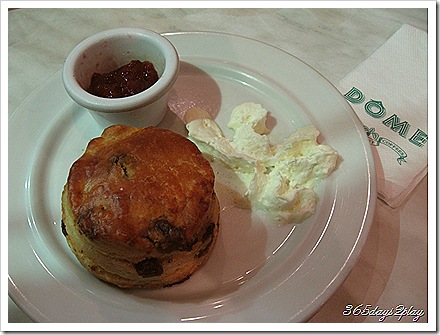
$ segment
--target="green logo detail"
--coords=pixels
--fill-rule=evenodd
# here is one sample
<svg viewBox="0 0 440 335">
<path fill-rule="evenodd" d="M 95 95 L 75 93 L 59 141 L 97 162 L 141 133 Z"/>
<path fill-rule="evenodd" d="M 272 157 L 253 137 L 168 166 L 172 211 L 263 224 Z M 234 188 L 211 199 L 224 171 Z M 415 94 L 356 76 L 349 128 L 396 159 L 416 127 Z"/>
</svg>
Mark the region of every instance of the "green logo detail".
<svg viewBox="0 0 440 335">
<path fill-rule="evenodd" d="M 364 107 L 367 114 L 375 118 L 379 118 L 383 117 L 386 113 L 386 110 L 381 101 L 377 101 L 372 99 L 366 103 Z"/>
<path fill-rule="evenodd" d="M 400 121 L 399 117 L 395 114 L 394 114 L 388 118 L 381 122 L 395 132 L 398 132 L 401 137 L 406 138 L 410 125 L 407 121 L 400 122 Z"/>
<path fill-rule="evenodd" d="M 426 133 L 419 129 L 417 129 L 417 130 L 412 136 L 409 140 L 411 143 L 419 147 L 423 147 L 427 142 L 428 140 L 428 136 Z"/>
<path fill-rule="evenodd" d="M 368 128 L 367 126 L 363 126 L 369 139 L 370 144 L 376 146 L 380 146 L 378 145 L 383 144 L 391 149 L 396 152 L 398 156 L 397 161 L 401 166 L 402 162 L 406 162 L 407 155 L 405 151 L 399 146 L 392 141 L 386 138 L 380 136 L 375 130 L 375 128 Z"/>
<path fill-rule="evenodd" d="M 344 96 L 349 102 L 358 104 L 363 102 L 365 98 L 365 95 L 360 90 L 355 87 L 352 87 Z"/>
</svg>

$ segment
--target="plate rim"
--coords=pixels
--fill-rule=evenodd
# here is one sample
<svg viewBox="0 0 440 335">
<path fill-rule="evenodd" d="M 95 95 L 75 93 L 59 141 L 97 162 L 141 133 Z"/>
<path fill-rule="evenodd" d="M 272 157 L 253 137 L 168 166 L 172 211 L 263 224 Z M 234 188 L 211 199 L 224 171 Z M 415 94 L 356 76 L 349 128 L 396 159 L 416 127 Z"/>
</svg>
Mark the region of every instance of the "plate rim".
<svg viewBox="0 0 440 335">
<path fill-rule="evenodd" d="M 330 290 L 322 291 L 318 298 L 318 306 L 313 308 L 312 312 L 317 310 L 334 292 L 347 277 L 353 265 L 357 262 L 372 224 L 376 202 L 376 177 L 374 163 L 370 147 L 368 144 L 366 155 L 367 169 L 369 173 L 368 186 L 369 195 L 367 196 L 368 202 L 365 207 L 364 216 L 362 222 L 362 228 L 350 253 L 345 260 L 344 267 L 339 270 L 338 274 L 330 284 L 332 287 L 330 294 L 325 296 L 323 295 Z M 242 36 L 227 33 L 195 31 L 189 32 L 174 32 L 164 33 L 165 36 L 185 35 L 210 36 L 214 35 L 219 36 L 229 36 L 233 38 L 237 38 L 249 40 L 259 44 L 263 44 L 282 52 L 296 59 L 316 73 L 336 90 L 340 94 L 334 85 L 317 71 L 305 62 L 293 55 L 277 47 L 258 40 Z M 9 294 L 12 300 L 26 312 L 33 321 L 43 321 L 36 317 L 30 312 L 32 304 L 24 296 L 20 297 L 18 289 L 15 287 L 12 279 L 8 273 Z M 49 81 L 54 79 L 59 71 L 51 75 L 34 89 L 18 106 L 11 115 L 8 116 L 8 130 L 9 128 L 9 122 L 15 118 L 16 112 L 20 110 L 22 106 L 47 85 Z M 302 314 L 311 314 L 312 305 L 308 305 L 309 308 L 302 311 Z M 353 116 L 359 120 L 356 114 L 348 103 L 346 103 L 347 107 L 351 110 Z M 11 294 L 11 288 L 13 292 L 17 292 L 17 294 Z"/>
</svg>

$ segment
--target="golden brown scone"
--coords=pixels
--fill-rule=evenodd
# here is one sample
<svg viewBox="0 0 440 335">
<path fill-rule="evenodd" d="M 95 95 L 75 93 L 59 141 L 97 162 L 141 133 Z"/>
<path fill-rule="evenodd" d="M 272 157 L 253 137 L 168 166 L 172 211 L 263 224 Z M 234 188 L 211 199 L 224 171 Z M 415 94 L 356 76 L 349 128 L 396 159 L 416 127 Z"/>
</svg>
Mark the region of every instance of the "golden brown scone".
<svg viewBox="0 0 440 335">
<path fill-rule="evenodd" d="M 194 144 L 184 137 L 171 131 L 152 127 L 142 129 L 117 125 L 106 129 L 101 136 L 90 141 L 84 154 L 72 165 L 62 196 L 62 229 L 70 247 L 82 265 L 99 278 L 122 287 L 136 287 L 153 288 L 170 286 L 186 280 L 206 262 L 212 251 L 218 234 L 219 205 L 214 189 L 214 173 L 209 163 Z"/>
</svg>

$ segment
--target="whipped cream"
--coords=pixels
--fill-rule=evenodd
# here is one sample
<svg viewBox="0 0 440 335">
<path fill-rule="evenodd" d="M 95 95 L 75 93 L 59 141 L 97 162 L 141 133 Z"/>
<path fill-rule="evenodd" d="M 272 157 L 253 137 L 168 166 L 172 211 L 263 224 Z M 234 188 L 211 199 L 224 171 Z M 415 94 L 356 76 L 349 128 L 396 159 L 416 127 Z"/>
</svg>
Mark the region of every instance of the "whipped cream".
<svg viewBox="0 0 440 335">
<path fill-rule="evenodd" d="M 227 126 L 234 131 L 232 139 L 227 138 L 216 122 L 208 117 L 190 119 L 186 126 L 189 139 L 193 141 L 205 155 L 212 159 L 219 159 L 232 169 L 247 188 L 243 195 L 248 201 L 252 209 L 262 211 L 274 218 L 285 223 L 291 222 L 298 223 L 311 216 L 316 210 L 317 197 L 314 188 L 334 170 L 338 159 L 338 154 L 332 147 L 316 142 L 320 132 L 314 126 L 302 127 L 280 143 L 276 144 L 271 144 L 268 137 L 269 129 L 265 126 L 268 112 L 263 106 L 251 102 L 247 102 L 234 108 Z"/>
</svg>

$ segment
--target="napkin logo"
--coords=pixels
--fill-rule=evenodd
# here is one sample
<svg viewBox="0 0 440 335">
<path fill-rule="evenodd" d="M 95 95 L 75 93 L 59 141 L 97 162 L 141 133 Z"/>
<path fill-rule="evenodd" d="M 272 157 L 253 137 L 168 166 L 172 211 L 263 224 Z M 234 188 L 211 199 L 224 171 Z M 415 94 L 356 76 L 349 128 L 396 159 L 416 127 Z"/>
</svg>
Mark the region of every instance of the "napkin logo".
<svg viewBox="0 0 440 335">
<path fill-rule="evenodd" d="M 407 154 L 401 147 L 392 141 L 384 137 L 379 136 L 379 135 L 374 128 L 369 128 L 364 126 L 366 132 L 372 145 L 379 146 L 380 144 L 384 144 L 398 154 L 397 162 L 400 164 L 406 161 Z M 398 133 L 402 138 L 406 139 L 411 126 L 407 121 L 401 121 L 399 117 L 395 114 L 394 114 L 382 121 L 382 124 L 389 128 L 396 133 Z M 382 102 L 382 101 L 371 99 L 364 104 L 364 110 L 366 114 L 373 118 L 378 119 L 384 118 L 388 112 Z M 355 87 L 352 87 L 344 96 L 346 100 L 353 104 L 362 104 L 365 100 L 365 95 L 362 91 Z M 426 133 L 420 129 L 417 129 L 414 134 L 407 140 L 412 144 L 418 147 L 422 147 L 427 143 L 428 137 Z"/>
<path fill-rule="evenodd" d="M 354 104 L 358 104 L 363 102 L 365 100 L 365 96 L 360 90 L 355 87 L 352 87 L 344 96 L 348 101 Z"/>
<path fill-rule="evenodd" d="M 380 137 L 378 133 L 375 130 L 375 128 L 368 128 L 368 127 L 364 125 L 364 129 L 369 139 L 370 144 L 376 146 L 380 146 L 378 145 L 383 144 L 385 145 L 394 151 L 398 154 L 397 162 L 398 162 L 400 166 L 402 162 L 406 162 L 405 157 L 406 159 L 407 155 L 405 151 L 400 147 L 392 141 L 386 138 L 382 137 Z"/>
</svg>

